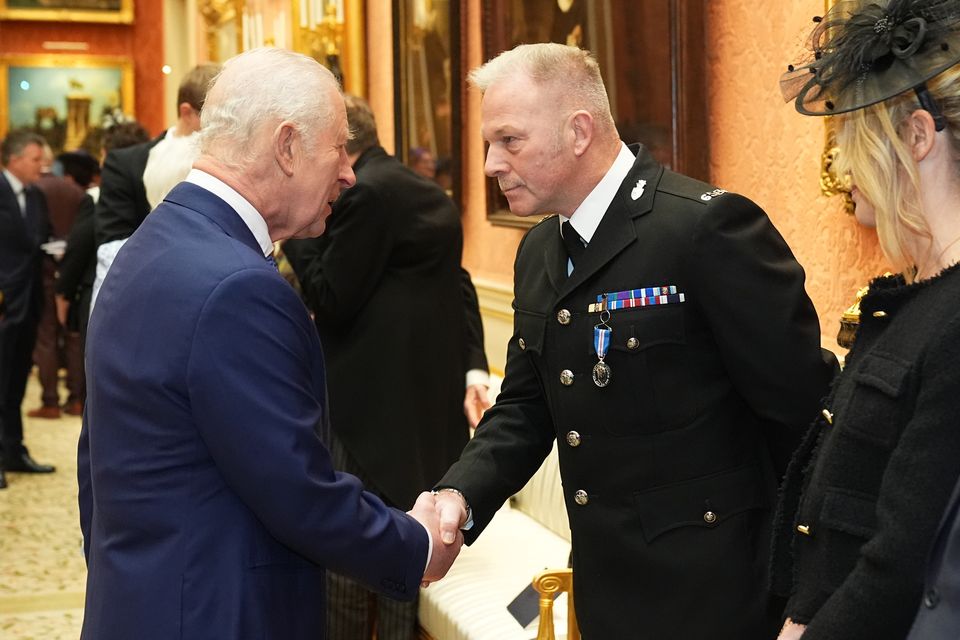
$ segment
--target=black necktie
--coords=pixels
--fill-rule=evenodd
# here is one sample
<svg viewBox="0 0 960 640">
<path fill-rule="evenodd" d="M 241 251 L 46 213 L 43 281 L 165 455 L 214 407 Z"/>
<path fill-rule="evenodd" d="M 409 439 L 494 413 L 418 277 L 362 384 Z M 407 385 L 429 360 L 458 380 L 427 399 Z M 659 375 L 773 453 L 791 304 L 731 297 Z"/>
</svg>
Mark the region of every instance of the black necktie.
<svg viewBox="0 0 960 640">
<path fill-rule="evenodd" d="M 575 267 L 579 258 L 582 256 L 586 248 L 581 238 L 568 220 L 561 224 L 562 231 L 561 235 L 569 257 Z"/>
</svg>

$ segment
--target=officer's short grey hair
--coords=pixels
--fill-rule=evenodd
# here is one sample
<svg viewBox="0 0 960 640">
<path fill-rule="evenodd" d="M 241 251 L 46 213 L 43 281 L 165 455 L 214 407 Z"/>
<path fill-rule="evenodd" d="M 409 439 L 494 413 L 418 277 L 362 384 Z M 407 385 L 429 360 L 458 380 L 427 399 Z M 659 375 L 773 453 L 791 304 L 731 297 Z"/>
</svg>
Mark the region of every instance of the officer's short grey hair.
<svg viewBox="0 0 960 640">
<path fill-rule="evenodd" d="M 502 53 L 469 73 L 468 81 L 483 93 L 493 84 L 519 74 L 525 74 L 537 84 L 553 84 L 564 87 L 565 107 L 587 110 L 600 127 L 613 129 L 614 125 L 607 94 L 597 61 L 591 52 L 577 47 L 553 43 L 522 44 Z"/>
</svg>

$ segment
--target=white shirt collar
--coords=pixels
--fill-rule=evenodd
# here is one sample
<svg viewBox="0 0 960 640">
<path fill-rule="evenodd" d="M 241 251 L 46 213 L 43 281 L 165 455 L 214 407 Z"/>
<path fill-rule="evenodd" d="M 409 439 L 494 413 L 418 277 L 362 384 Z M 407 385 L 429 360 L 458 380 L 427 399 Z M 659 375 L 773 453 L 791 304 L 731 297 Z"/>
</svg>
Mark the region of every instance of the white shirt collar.
<svg viewBox="0 0 960 640">
<path fill-rule="evenodd" d="M 558 216 L 560 224 L 569 219 L 571 224 L 585 242 L 590 242 L 606 211 L 609 207 L 623 182 L 635 163 L 636 157 L 622 141 L 621 147 L 617 157 L 605 175 L 569 218 Z"/>
<path fill-rule="evenodd" d="M 192 168 L 184 181 L 198 186 L 212 193 L 220 198 L 233 208 L 253 234 L 262 250 L 265 257 L 271 254 L 273 250 L 273 245 L 266 222 L 254 206 L 235 190 L 224 182 L 210 174 L 198 169 Z"/>
<path fill-rule="evenodd" d="M 10 185 L 14 193 L 18 195 L 25 190 L 25 185 L 8 170 L 3 168 L 3 173 Z"/>
</svg>

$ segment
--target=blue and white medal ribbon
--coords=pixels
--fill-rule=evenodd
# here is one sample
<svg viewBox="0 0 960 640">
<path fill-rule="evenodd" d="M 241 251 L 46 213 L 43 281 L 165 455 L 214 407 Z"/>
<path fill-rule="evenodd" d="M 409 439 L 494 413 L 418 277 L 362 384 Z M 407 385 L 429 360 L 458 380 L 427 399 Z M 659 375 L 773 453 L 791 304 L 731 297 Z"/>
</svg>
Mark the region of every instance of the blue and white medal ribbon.
<svg viewBox="0 0 960 640">
<path fill-rule="evenodd" d="M 612 374 L 611 368 L 604 361 L 607 351 L 609 347 L 612 330 L 607 323 L 611 314 L 605 309 L 601 314 L 600 318 L 601 322 L 594 327 L 594 348 L 599 360 L 594 366 L 592 372 L 592 377 L 594 382 L 598 387 L 602 388 L 607 386 L 611 380 Z"/>
</svg>

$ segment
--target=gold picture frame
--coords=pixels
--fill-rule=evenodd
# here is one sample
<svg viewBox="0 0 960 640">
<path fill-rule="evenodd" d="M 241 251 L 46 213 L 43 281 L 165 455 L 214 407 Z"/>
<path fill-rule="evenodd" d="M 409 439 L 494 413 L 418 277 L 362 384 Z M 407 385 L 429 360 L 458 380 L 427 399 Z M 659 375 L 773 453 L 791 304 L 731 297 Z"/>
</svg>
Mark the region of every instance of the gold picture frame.
<svg viewBox="0 0 960 640">
<path fill-rule="evenodd" d="M 134 65 L 130 58 L 123 56 L 102 56 L 58 54 L 0 55 L 0 137 L 12 128 L 27 128 L 43 135 L 55 152 L 91 146 L 87 151 L 99 152 L 99 148 L 88 141 L 118 116 L 133 116 L 135 103 L 134 88 Z"/>
<path fill-rule="evenodd" d="M 394 61 L 395 139 L 396 157 L 409 166 L 415 153 L 432 157 L 435 173 L 432 178 L 462 207 L 462 182 L 463 150 L 461 137 L 463 96 L 465 71 L 462 67 L 462 36 L 464 29 L 461 3 L 454 0 L 393 0 L 394 30 Z"/>
<path fill-rule="evenodd" d="M 134 20 L 134 7 L 133 0 L 0 0 L 0 20 L 48 21 L 69 22 L 89 22 L 123 24 L 132 24 Z"/>
<path fill-rule="evenodd" d="M 821 192 L 824 196 L 830 197 L 838 195 L 842 197 L 845 213 L 854 215 L 855 205 L 852 199 L 848 182 L 844 176 L 837 175 L 834 164 L 840 149 L 836 145 L 836 128 L 831 116 L 825 116 L 825 136 L 824 147 L 821 157 L 820 186 Z M 830 11 L 836 0 L 824 0 L 824 7 L 825 13 Z"/>
</svg>

